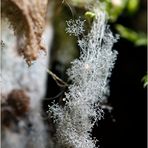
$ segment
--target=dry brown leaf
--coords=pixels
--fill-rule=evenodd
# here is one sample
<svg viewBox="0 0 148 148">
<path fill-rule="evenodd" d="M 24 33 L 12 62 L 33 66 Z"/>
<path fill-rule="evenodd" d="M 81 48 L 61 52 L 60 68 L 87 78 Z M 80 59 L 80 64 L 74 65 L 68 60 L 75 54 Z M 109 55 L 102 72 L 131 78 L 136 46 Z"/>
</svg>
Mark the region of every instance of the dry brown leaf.
<svg viewBox="0 0 148 148">
<path fill-rule="evenodd" d="M 18 49 L 18 53 L 19 53 L 25 57 L 27 63 L 30 65 L 32 61 L 37 59 L 38 54 L 39 50 L 44 50 L 44 48 L 41 44 L 41 39 L 45 24 L 45 19 L 47 7 L 48 0 L 3 0 L 1 1 L 2 11 L 2 17 L 8 18 L 8 20 L 10 23 L 17 37 Z"/>
</svg>

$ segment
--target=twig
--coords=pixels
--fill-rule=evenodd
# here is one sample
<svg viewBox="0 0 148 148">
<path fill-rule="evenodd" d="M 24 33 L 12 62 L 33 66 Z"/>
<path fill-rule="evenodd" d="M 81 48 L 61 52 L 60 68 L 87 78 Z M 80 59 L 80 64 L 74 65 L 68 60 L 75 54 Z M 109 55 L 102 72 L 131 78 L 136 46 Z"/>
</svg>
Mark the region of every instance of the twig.
<svg viewBox="0 0 148 148">
<path fill-rule="evenodd" d="M 49 74 L 50 74 L 57 84 L 58 85 L 61 87 L 67 87 L 69 85 L 65 82 L 55 74 L 53 72 L 46 68 L 46 70 L 48 73 Z"/>
</svg>

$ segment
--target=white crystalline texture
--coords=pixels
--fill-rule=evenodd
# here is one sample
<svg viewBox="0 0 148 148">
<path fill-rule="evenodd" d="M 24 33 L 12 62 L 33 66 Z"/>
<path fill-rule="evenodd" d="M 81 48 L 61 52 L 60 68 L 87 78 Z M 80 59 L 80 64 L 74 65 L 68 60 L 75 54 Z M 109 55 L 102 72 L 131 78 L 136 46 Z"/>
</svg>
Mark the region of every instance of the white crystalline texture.
<svg viewBox="0 0 148 148">
<path fill-rule="evenodd" d="M 66 32 L 70 34 L 71 35 L 78 36 L 82 34 L 85 30 L 84 29 L 84 24 L 85 20 L 81 20 L 80 16 L 79 19 L 75 20 L 72 20 L 72 19 L 68 21 L 67 22 L 66 20 L 67 24 Z"/>
<path fill-rule="evenodd" d="M 102 11 L 95 11 L 96 17 L 93 23 L 90 33 L 86 36 L 83 36 L 82 39 L 78 39 L 78 45 L 80 46 L 81 52 L 80 57 L 73 62 L 72 61 L 72 66 L 68 71 L 68 76 L 72 83 L 69 87 L 68 93 L 65 93 L 66 99 L 65 97 L 66 102 L 63 108 L 56 104 L 57 105 L 50 106 L 49 110 L 53 112 L 54 118 L 56 122 L 57 128 L 57 135 L 60 143 L 62 143 L 70 147 L 75 148 L 95 148 L 95 140 L 92 139 L 91 134 L 92 129 L 97 120 L 100 120 L 103 115 L 103 111 L 100 106 L 100 102 L 104 100 L 108 94 L 108 78 L 110 77 L 112 68 L 114 67 L 115 59 L 116 61 L 117 52 L 112 50 L 113 45 L 117 39 L 113 35 L 109 28 L 109 27 L 106 23 L 106 14 Z M 67 31 L 71 34 L 78 35 L 85 30 L 83 30 L 84 21 L 77 23 L 71 20 L 70 23 L 68 21 L 68 27 Z"/>
</svg>

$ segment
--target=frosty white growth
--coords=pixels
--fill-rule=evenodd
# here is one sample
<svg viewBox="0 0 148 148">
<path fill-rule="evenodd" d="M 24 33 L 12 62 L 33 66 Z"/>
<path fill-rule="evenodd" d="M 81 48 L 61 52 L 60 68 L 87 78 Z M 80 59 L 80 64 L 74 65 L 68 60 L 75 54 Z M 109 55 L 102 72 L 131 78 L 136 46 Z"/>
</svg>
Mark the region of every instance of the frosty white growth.
<svg viewBox="0 0 148 148">
<path fill-rule="evenodd" d="M 49 111 L 53 113 L 54 120 L 56 124 L 57 131 L 57 135 L 59 143 L 63 144 L 67 147 L 78 148 L 95 148 L 95 140 L 92 139 L 91 132 L 93 127 L 97 120 L 101 119 L 103 111 L 99 106 L 100 102 L 105 99 L 108 92 L 108 78 L 110 77 L 112 68 L 114 67 L 114 63 L 116 59 L 117 52 L 112 50 L 113 45 L 117 39 L 113 35 L 109 28 L 109 27 L 106 23 L 106 15 L 104 11 L 100 10 L 95 10 L 96 17 L 92 25 L 91 31 L 88 35 L 81 38 L 79 35 L 84 32 L 84 21 L 79 20 L 71 20 L 67 22 L 68 26 L 66 31 L 78 37 L 78 44 L 81 50 L 79 59 L 72 62 L 72 67 L 68 70 L 68 74 L 69 78 L 73 83 L 68 87 L 68 91 L 65 95 L 65 106 L 63 107 L 57 104 L 55 104 L 49 107 Z"/>
<path fill-rule="evenodd" d="M 70 34 L 70 35 L 73 34 L 74 36 L 78 36 L 84 32 L 85 31 L 84 28 L 84 24 L 85 20 L 81 20 L 80 16 L 79 19 L 75 20 L 70 19 L 72 20 L 68 21 L 66 21 L 67 23 L 68 28 L 67 26 L 66 31 L 66 32 Z"/>
</svg>

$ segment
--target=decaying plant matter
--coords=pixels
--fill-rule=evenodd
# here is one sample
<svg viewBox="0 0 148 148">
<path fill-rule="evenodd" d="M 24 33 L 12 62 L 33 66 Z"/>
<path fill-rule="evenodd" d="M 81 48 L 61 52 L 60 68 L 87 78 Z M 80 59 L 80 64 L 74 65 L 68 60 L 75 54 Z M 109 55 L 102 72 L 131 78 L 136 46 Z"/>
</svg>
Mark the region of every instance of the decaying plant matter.
<svg viewBox="0 0 148 148">
<path fill-rule="evenodd" d="M 2 126 L 9 127 L 10 129 L 10 125 L 14 122 L 18 121 L 20 117 L 21 118 L 22 118 L 29 112 L 30 108 L 29 103 L 30 103 L 30 99 L 25 93 L 23 90 L 15 89 L 17 90 L 12 90 L 8 95 L 6 101 L 5 99 L 5 103 L 2 103 L 2 108 L 1 112 L 2 118 Z"/>
<path fill-rule="evenodd" d="M 45 94 L 46 88 L 46 72 L 45 67 L 47 67 L 49 57 L 48 55 L 50 48 L 52 37 L 52 28 L 51 21 L 47 20 L 44 16 L 48 17 L 46 13 L 47 4 L 48 0 L 2 0 L 2 20 L 1 29 L 2 33 L 1 44 L 2 46 L 0 63 L 1 67 L 1 77 L 2 75 L 1 84 L 1 101 L 2 111 L 1 109 L 2 119 L 2 140 L 1 144 L 3 148 L 44 148 L 48 146 L 52 148 L 53 143 L 44 123 L 41 115 L 42 111 L 41 101 Z M 47 51 L 46 55 L 40 50 L 44 49 L 42 43 L 44 44 Z M 27 63 L 29 64 L 37 58 L 37 59 L 28 69 Z"/>
<path fill-rule="evenodd" d="M 36 60 L 39 50 L 44 50 L 44 48 L 41 42 L 41 39 L 44 28 L 45 22 L 45 17 L 47 6 L 48 0 L 2 0 L 2 16 L 3 18 L 7 18 L 11 25 L 17 37 L 18 42 L 18 53 L 24 56 L 25 59 L 28 64 L 31 64 L 31 61 Z"/>
</svg>

